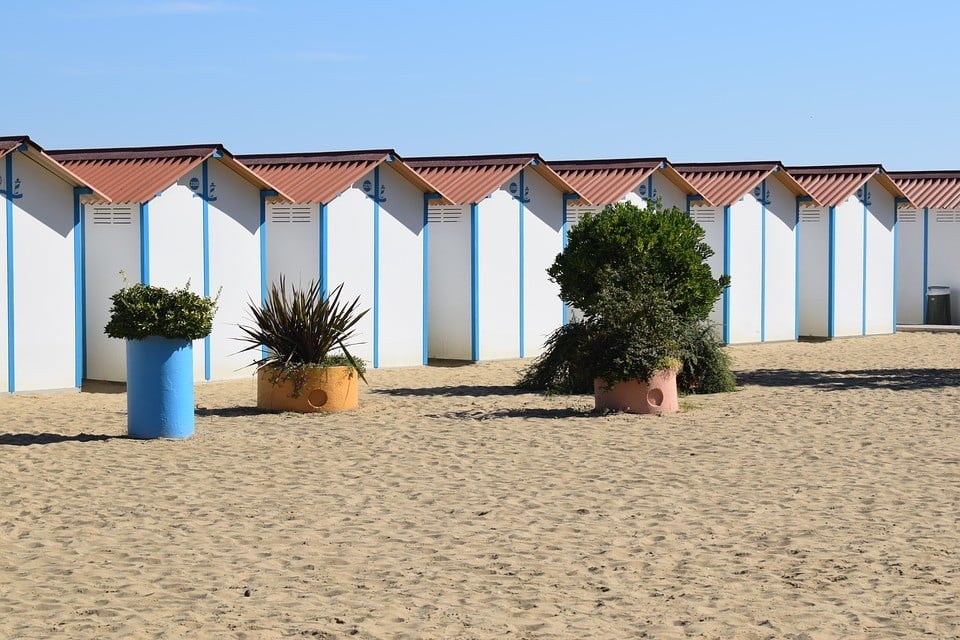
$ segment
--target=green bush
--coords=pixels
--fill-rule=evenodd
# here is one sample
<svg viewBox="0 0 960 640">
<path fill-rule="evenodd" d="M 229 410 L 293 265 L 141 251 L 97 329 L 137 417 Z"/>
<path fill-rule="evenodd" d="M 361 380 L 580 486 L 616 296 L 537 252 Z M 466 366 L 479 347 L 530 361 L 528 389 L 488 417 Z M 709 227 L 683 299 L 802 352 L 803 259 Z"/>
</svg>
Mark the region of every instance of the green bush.
<svg viewBox="0 0 960 640">
<path fill-rule="evenodd" d="M 593 392 L 594 378 L 592 371 L 587 365 L 588 361 L 585 356 L 587 335 L 587 325 L 582 322 L 570 322 L 558 328 L 547 338 L 543 354 L 532 363 L 522 374 L 518 387 L 525 390 L 570 394 L 584 394 Z"/>
<path fill-rule="evenodd" d="M 682 393 L 709 394 L 734 391 L 736 387 L 736 380 L 730 368 L 731 362 L 729 353 L 723 349 L 723 344 L 717 335 L 717 328 L 712 322 L 701 320 L 693 320 L 684 324 L 681 334 L 679 356 L 683 366 L 677 377 L 678 390 Z"/>
<path fill-rule="evenodd" d="M 171 290 L 161 287 L 138 284 L 123 287 L 111 297 L 112 304 L 109 321 L 105 328 L 105 333 L 112 338 L 135 340 L 156 336 L 173 339 L 196 340 L 208 336 L 212 330 L 212 323 L 217 307 L 218 298 L 207 298 L 190 291 L 188 282 L 184 287 Z"/>
</svg>

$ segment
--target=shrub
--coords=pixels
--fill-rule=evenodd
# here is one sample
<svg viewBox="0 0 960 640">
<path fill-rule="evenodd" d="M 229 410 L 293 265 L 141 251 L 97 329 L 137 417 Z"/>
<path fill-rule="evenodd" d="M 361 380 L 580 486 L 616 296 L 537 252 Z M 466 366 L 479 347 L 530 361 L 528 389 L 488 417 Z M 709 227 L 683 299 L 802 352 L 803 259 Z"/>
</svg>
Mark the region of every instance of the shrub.
<svg viewBox="0 0 960 640">
<path fill-rule="evenodd" d="M 210 334 L 219 296 L 212 298 L 204 297 L 190 291 L 189 282 L 182 288 L 170 290 L 162 287 L 139 284 L 124 287 L 111 296 L 112 305 L 109 321 L 105 328 L 105 333 L 112 338 L 135 340 L 156 336 L 172 339 L 194 340 L 204 338 Z"/>
<path fill-rule="evenodd" d="M 736 387 L 736 380 L 730 368 L 730 356 L 723 348 L 723 343 L 718 339 L 715 325 L 709 321 L 695 320 L 685 323 L 681 332 L 679 357 L 683 365 L 677 377 L 678 390 L 682 393 L 708 394 L 734 391 Z"/>
</svg>

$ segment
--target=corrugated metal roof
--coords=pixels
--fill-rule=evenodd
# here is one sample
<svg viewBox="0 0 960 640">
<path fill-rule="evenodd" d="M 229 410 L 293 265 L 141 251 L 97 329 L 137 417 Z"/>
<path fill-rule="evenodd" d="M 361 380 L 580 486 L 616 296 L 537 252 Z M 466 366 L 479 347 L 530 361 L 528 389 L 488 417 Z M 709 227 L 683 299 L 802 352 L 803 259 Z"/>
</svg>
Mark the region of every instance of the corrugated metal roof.
<svg viewBox="0 0 960 640">
<path fill-rule="evenodd" d="M 766 178 L 772 175 L 779 179 L 793 194 L 804 196 L 812 195 L 787 173 L 781 163 L 777 161 L 759 162 L 715 163 L 689 163 L 673 164 L 674 168 L 698 191 L 703 198 L 702 204 L 714 206 L 729 206 L 751 191 Z"/>
<path fill-rule="evenodd" d="M 49 151 L 51 156 L 106 195 L 103 201 L 118 203 L 139 203 L 148 202 L 206 160 L 219 154 L 218 158 L 228 167 L 259 189 L 277 191 L 278 198 L 289 199 L 287 195 L 266 180 L 237 161 L 221 144 L 206 145 L 68 150 Z"/>
<path fill-rule="evenodd" d="M 686 195 L 699 195 L 694 187 L 679 174 L 665 158 L 636 158 L 634 159 L 611 159 L 568 161 L 550 161 L 550 166 L 584 198 L 597 205 L 605 205 L 618 202 L 655 172 L 659 170 Z"/>
<path fill-rule="evenodd" d="M 104 194 L 91 185 L 81 177 L 56 160 L 46 151 L 27 136 L 6 136 L 0 137 L 0 158 L 18 149 L 23 148 L 26 156 L 70 185 L 74 187 L 86 188 L 91 190 L 92 194 L 85 196 L 85 199 L 94 198 L 105 198 Z"/>
<path fill-rule="evenodd" d="M 915 206 L 922 207 L 945 209 L 960 208 L 960 171 L 905 171 L 901 172 L 891 172 L 887 174 Z"/>
<path fill-rule="evenodd" d="M 242 155 L 236 158 L 253 170 L 281 188 L 298 203 L 328 203 L 377 166 L 384 162 L 425 193 L 438 193 L 445 199 L 443 192 L 426 180 L 392 150 L 369 150 L 333 152 Z"/>
<path fill-rule="evenodd" d="M 880 164 L 868 165 L 836 165 L 788 167 L 787 171 L 808 190 L 815 200 L 822 206 L 837 206 L 859 190 L 870 178 L 876 178 L 881 185 L 895 197 L 907 198 L 903 192 L 885 172 Z"/>
<path fill-rule="evenodd" d="M 529 166 L 564 194 L 576 193 L 575 189 L 561 177 L 537 154 L 511 154 L 507 155 L 462 156 L 408 158 L 406 162 L 426 180 L 437 186 L 448 200 L 457 205 L 478 203 L 495 191 L 510 178 Z"/>
</svg>

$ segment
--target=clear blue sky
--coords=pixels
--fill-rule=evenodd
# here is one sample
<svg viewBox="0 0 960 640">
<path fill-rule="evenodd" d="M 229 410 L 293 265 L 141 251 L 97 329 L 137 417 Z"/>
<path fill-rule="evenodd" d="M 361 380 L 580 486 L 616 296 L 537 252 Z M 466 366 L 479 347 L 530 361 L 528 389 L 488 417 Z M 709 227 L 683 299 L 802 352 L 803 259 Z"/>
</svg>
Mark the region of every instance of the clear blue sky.
<svg viewBox="0 0 960 640">
<path fill-rule="evenodd" d="M 611 2 L 602 1 L 359 2 L 227 0 L 6 0 L 0 7 L 0 54 L 6 77 L 0 103 L 0 133 L 26 133 L 48 148 L 221 142 L 234 153 L 394 147 L 402 155 L 538 152 L 549 160 L 666 155 L 675 161 L 781 160 L 788 164 L 881 162 L 889 169 L 960 168 L 960 9 L 950 2 L 767 1 Z"/>
</svg>

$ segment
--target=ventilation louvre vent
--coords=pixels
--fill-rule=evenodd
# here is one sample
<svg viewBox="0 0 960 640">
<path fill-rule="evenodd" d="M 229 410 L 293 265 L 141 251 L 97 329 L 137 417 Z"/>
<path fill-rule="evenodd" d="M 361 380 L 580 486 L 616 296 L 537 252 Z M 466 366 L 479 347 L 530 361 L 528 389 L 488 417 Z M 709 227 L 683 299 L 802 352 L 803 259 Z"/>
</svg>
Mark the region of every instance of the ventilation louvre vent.
<svg viewBox="0 0 960 640">
<path fill-rule="evenodd" d="M 572 206 L 568 206 L 566 216 L 567 223 L 571 226 L 575 225 L 587 214 L 595 214 L 599 211 L 598 207 L 586 205 L 574 205 Z"/>
<path fill-rule="evenodd" d="M 273 206 L 271 210 L 271 222 L 276 223 L 309 223 L 311 220 L 311 206 Z"/>
<path fill-rule="evenodd" d="M 698 224 L 711 224 L 716 223 L 718 219 L 719 211 L 717 208 L 705 207 L 691 207 L 689 214 L 692 220 Z"/>
<path fill-rule="evenodd" d="M 936 210 L 934 219 L 936 223 L 945 224 L 960 223 L 960 210 Z"/>
<path fill-rule="evenodd" d="M 428 223 L 454 223 L 459 221 L 463 214 L 463 207 L 452 205 L 442 205 L 440 206 L 432 206 L 428 208 Z"/>
<path fill-rule="evenodd" d="M 822 210 L 815 208 L 800 208 L 800 223 L 819 223 L 822 219 Z"/>
<path fill-rule="evenodd" d="M 919 211 L 916 209 L 906 209 L 900 208 L 897 213 L 897 219 L 898 223 L 915 223 L 920 221 Z"/>
<path fill-rule="evenodd" d="M 93 206 L 92 211 L 93 224 L 98 225 L 130 225 L 132 221 L 133 209 L 133 205 L 107 205 L 105 206 Z"/>
</svg>

